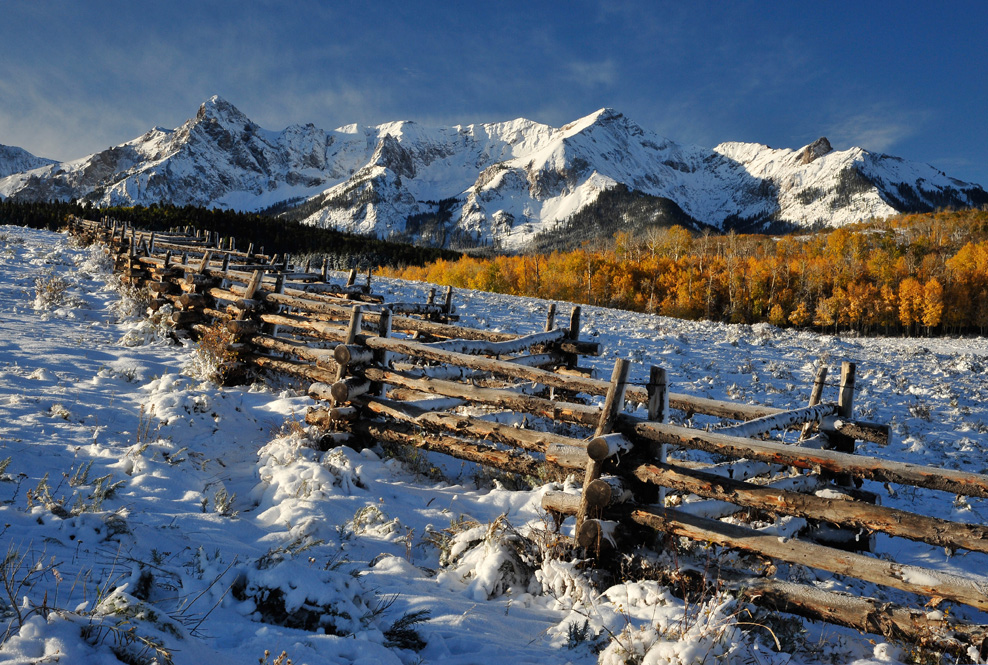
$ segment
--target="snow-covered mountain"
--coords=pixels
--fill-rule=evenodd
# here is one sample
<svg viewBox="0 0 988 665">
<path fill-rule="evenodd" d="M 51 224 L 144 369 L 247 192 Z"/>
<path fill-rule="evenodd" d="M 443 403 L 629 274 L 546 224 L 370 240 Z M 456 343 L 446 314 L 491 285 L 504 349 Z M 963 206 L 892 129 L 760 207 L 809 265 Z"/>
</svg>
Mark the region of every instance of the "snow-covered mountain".
<svg viewBox="0 0 988 665">
<path fill-rule="evenodd" d="M 608 203 L 623 225 L 636 226 L 674 221 L 700 227 L 760 229 L 777 222 L 800 226 L 839 225 L 865 218 L 946 206 L 963 207 L 988 203 L 983 187 L 951 178 L 932 167 L 857 148 L 836 152 L 825 137 L 796 151 L 751 143 L 725 143 L 711 149 L 677 143 L 645 130 L 615 110 L 603 109 L 560 128 L 525 120 L 428 129 L 409 121 L 372 126 L 349 125 L 327 132 L 309 124 L 275 132 L 262 129 L 227 101 L 215 96 L 201 106 L 196 116 L 174 130 L 155 128 L 137 139 L 76 161 L 42 165 L 0 178 L 0 198 L 81 200 L 101 205 L 169 203 L 251 210 L 269 210 L 306 223 L 445 246 L 493 244 L 512 249 L 524 247 L 540 233 L 566 229 L 566 220 L 595 204 L 606 190 L 619 200 Z"/>
<path fill-rule="evenodd" d="M 0 144 L 0 178 L 37 168 L 56 163 L 54 160 L 38 157 L 21 148 L 12 146 L 8 146 Z"/>
</svg>

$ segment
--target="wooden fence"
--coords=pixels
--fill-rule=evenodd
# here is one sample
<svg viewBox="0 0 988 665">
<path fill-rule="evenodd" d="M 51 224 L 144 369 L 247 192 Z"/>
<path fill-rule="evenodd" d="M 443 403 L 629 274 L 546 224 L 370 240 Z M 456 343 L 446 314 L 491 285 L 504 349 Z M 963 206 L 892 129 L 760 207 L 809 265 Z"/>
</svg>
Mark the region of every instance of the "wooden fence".
<svg viewBox="0 0 988 665">
<path fill-rule="evenodd" d="M 608 382 L 580 365 L 581 357 L 599 355 L 600 345 L 580 338 L 580 307 L 573 307 L 565 326 L 558 325 L 556 305 L 549 305 L 543 333 L 516 335 L 457 326 L 451 288 L 438 300 L 434 289 L 427 303 L 385 303 L 353 270 L 344 284 L 332 284 L 328 270 L 293 266 L 288 259 L 235 250 L 231 242 L 179 233 L 153 234 L 111 223 L 75 219 L 70 230 L 86 240 L 106 243 L 124 282 L 150 291 L 153 309 L 170 304 L 172 322 L 201 335 L 224 331 L 233 374 L 261 370 L 301 377 L 316 403 L 305 419 L 325 431 L 323 445 L 387 443 L 414 446 L 513 473 L 543 478 L 573 475 L 582 481 L 582 492 L 546 492 L 542 505 L 560 528 L 573 518 L 572 543 L 599 558 L 658 532 L 868 581 L 920 596 L 914 606 L 897 605 L 720 567 L 713 578 L 687 569 L 669 572 L 736 589 L 753 601 L 781 610 L 964 655 L 971 646 L 985 651 L 988 626 L 959 622 L 948 612 L 930 611 L 954 603 L 988 611 L 988 580 L 903 564 L 867 554 L 874 532 L 957 550 L 988 553 L 988 528 L 877 505 L 876 496 L 857 487 L 863 479 L 928 488 L 954 495 L 988 497 L 988 476 L 903 463 L 855 454 L 854 440 L 888 442 L 889 427 L 856 419 L 853 414 L 855 365 L 843 362 L 836 400 L 824 401 L 826 367 L 817 375 L 808 406 L 790 410 L 702 398 L 670 391 L 665 370 L 652 366 L 647 386 L 629 385 L 630 362 L 618 359 Z M 734 422 L 709 431 L 671 424 L 671 411 L 707 415 Z M 766 519 L 789 517 L 805 520 L 806 528 L 780 532 L 791 520 L 766 530 L 743 525 L 737 516 L 747 511 Z M 673 459 L 673 452 L 691 449 L 709 452 L 719 462 L 704 464 Z M 530 427 L 464 413 L 526 413 Z M 801 433 L 795 445 L 767 439 L 770 432 L 795 429 Z"/>
</svg>

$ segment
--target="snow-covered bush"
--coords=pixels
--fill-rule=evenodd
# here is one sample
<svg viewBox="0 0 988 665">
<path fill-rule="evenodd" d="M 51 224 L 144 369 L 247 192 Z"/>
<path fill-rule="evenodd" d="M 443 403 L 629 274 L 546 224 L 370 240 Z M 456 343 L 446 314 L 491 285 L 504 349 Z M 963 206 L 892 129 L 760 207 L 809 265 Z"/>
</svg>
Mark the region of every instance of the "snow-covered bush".
<svg viewBox="0 0 988 665">
<path fill-rule="evenodd" d="M 449 567 L 441 576 L 449 576 L 467 583 L 469 595 L 478 600 L 484 600 L 512 593 L 533 593 L 540 589 L 535 574 L 539 556 L 533 544 L 508 523 L 506 517 L 502 515 L 488 525 L 477 525 L 455 534 L 449 544 L 449 551 L 442 562 Z"/>
<path fill-rule="evenodd" d="M 69 283 L 59 274 L 52 269 L 45 269 L 35 280 L 35 290 L 34 309 L 40 312 L 47 312 L 65 304 Z"/>
<path fill-rule="evenodd" d="M 219 384 L 223 383 L 240 361 L 239 355 L 233 346 L 237 340 L 235 335 L 222 324 L 218 323 L 211 326 L 202 334 L 197 342 L 189 361 L 183 369 L 184 373 L 190 377 Z"/>
</svg>

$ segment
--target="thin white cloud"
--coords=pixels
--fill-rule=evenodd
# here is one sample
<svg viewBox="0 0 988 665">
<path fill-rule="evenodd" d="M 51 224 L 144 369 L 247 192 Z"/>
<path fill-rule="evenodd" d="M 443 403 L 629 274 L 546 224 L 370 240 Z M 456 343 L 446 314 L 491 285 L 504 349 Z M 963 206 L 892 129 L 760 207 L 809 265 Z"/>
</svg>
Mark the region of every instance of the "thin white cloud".
<svg viewBox="0 0 988 665">
<path fill-rule="evenodd" d="M 873 151 L 886 152 L 891 151 L 903 141 L 918 133 L 927 120 L 927 115 L 924 111 L 888 108 L 883 106 L 877 106 L 868 111 L 855 113 L 842 118 L 827 129 L 827 135 L 833 144 L 845 147 L 857 146 Z"/>
<path fill-rule="evenodd" d="M 619 79 L 617 63 L 612 59 L 608 58 L 600 61 L 581 61 L 566 63 L 569 78 L 581 85 L 587 87 L 610 86 L 616 84 Z"/>
</svg>

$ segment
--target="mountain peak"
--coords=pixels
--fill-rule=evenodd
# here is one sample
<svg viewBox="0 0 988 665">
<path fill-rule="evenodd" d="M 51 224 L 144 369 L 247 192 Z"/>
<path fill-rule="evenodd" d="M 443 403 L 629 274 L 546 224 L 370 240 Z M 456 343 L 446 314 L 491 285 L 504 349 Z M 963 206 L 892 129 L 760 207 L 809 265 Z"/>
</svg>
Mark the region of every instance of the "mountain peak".
<svg viewBox="0 0 988 665">
<path fill-rule="evenodd" d="M 624 118 L 622 114 L 613 109 L 608 107 L 604 107 L 579 119 L 562 126 L 560 130 L 568 132 L 571 131 L 576 133 L 596 124 L 606 124 Z"/>
<path fill-rule="evenodd" d="M 808 164 L 820 157 L 832 151 L 833 149 L 829 141 L 826 137 L 821 137 L 803 149 L 798 156 L 801 164 Z"/>
<path fill-rule="evenodd" d="M 218 95 L 214 95 L 201 104 L 196 117 L 197 121 L 208 120 L 226 120 L 247 121 L 247 117 L 235 106 Z"/>
</svg>

